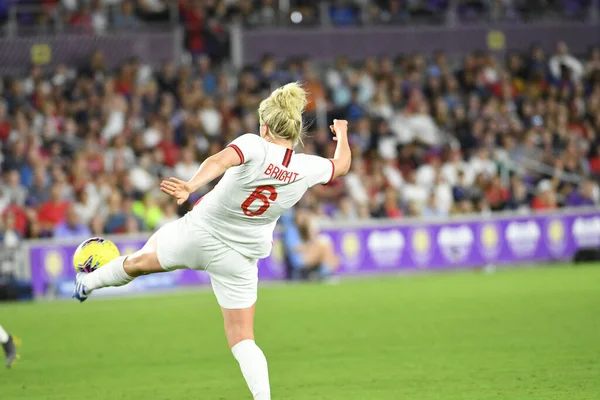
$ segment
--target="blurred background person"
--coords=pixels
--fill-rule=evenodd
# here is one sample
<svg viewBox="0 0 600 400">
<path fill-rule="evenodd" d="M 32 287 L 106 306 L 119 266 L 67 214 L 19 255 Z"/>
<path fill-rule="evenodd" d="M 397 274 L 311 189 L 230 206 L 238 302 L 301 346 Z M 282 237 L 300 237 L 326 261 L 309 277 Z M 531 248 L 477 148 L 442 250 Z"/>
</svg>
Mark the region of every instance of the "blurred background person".
<svg viewBox="0 0 600 400">
<path fill-rule="evenodd" d="M 314 223 L 311 221 L 311 215 L 308 211 L 299 209 L 294 212 L 289 212 L 283 215 L 280 219 L 282 230 L 282 238 L 285 261 L 287 265 L 287 278 L 293 280 L 322 279 L 328 279 L 335 271 L 340 263 L 335 253 L 331 242 L 324 237 L 319 235 Z"/>
</svg>

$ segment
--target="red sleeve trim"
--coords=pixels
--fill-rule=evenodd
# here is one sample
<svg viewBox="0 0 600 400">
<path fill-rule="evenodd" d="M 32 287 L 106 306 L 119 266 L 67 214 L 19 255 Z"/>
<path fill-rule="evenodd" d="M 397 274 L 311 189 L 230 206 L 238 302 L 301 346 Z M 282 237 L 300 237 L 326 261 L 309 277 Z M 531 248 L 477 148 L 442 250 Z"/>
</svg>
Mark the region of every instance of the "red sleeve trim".
<svg viewBox="0 0 600 400">
<path fill-rule="evenodd" d="M 243 154 L 242 152 L 237 145 L 233 144 L 231 144 L 227 147 L 230 147 L 235 150 L 239 157 L 241 162 L 241 164 L 243 164 L 245 163 L 245 159 Z"/>
<path fill-rule="evenodd" d="M 334 162 L 330 159 L 328 160 L 331 162 L 332 170 L 331 175 L 329 179 L 325 184 L 326 185 L 330 183 L 331 183 L 334 178 L 335 170 L 335 166 Z"/>
</svg>

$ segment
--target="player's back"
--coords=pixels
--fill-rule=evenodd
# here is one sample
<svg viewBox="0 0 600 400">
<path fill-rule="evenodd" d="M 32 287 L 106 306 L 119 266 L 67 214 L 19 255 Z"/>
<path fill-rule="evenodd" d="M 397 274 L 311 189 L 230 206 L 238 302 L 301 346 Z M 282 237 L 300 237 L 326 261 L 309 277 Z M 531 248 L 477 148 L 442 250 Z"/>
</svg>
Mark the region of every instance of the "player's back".
<svg viewBox="0 0 600 400">
<path fill-rule="evenodd" d="M 193 211 L 194 220 L 198 221 L 206 230 L 239 252 L 250 258 L 264 258 L 270 253 L 272 245 L 272 236 L 276 223 L 280 216 L 298 202 L 310 186 L 328 183 L 333 176 L 333 163 L 328 159 L 312 155 L 296 154 L 292 150 L 269 142 L 253 134 L 247 134 L 238 138 L 230 146 L 239 154 L 242 164 L 227 171 L 214 189 L 203 198 Z"/>
</svg>

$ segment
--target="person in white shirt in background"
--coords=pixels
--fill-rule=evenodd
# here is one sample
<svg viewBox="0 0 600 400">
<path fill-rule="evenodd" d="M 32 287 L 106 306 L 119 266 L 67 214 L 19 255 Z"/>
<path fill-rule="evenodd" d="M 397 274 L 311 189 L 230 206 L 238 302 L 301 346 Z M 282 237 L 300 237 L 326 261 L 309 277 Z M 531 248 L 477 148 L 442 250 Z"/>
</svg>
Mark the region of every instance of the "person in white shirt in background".
<svg viewBox="0 0 600 400">
<path fill-rule="evenodd" d="M 416 142 L 427 147 L 438 147 L 443 143 L 442 136 L 438 127 L 435 121 L 429 113 L 429 107 L 426 101 L 417 101 L 417 108 L 415 112 L 411 113 L 407 107 L 390 119 L 390 127 L 398 139 L 400 144 L 408 144 Z"/>
<path fill-rule="evenodd" d="M 428 188 L 417 183 L 416 178 L 416 171 L 411 171 L 408 175 L 406 180 L 401 189 L 401 200 L 406 204 L 410 204 L 413 202 L 422 204 L 426 202 L 429 195 L 429 192 Z"/>
<path fill-rule="evenodd" d="M 391 120 L 394 115 L 394 110 L 389 100 L 385 90 L 382 88 L 378 87 L 375 93 L 373 101 L 370 104 L 370 111 L 373 116 L 385 119 L 387 121 Z"/>
<path fill-rule="evenodd" d="M 377 150 L 380 157 L 387 160 L 398 159 L 398 149 L 399 141 L 396 135 L 395 136 L 392 132 L 382 126 L 388 127 L 383 119 L 378 127 L 377 132 L 379 135 Z"/>
<path fill-rule="evenodd" d="M 149 191 L 155 186 L 156 182 L 156 177 L 152 175 L 149 171 L 151 167 L 152 161 L 152 156 L 148 153 L 143 153 L 139 158 L 137 163 L 134 168 L 131 169 L 129 174 L 130 176 L 130 180 L 137 191 L 144 192 L 144 193 Z"/>
<path fill-rule="evenodd" d="M 203 127 L 206 134 L 212 137 L 216 136 L 220 133 L 221 129 L 222 119 L 221 113 L 216 109 L 214 103 L 212 99 L 207 97 L 203 102 L 202 107 L 198 114 L 198 117 Z"/>
<path fill-rule="evenodd" d="M 496 164 L 490 157 L 490 151 L 484 148 L 480 148 L 477 152 L 469 161 L 469 166 L 475 176 L 483 173 L 486 177 L 490 178 L 496 175 L 498 169 Z"/>
<path fill-rule="evenodd" d="M 413 131 L 410 127 L 408 123 L 410 116 L 410 114 L 406 108 L 403 108 L 392 117 L 390 121 L 390 128 L 397 138 L 399 143 L 403 145 L 412 143 L 415 137 L 415 135 Z"/>
<path fill-rule="evenodd" d="M 157 146 L 160 142 L 162 138 L 162 134 L 161 130 L 162 128 L 162 124 L 159 118 L 153 117 L 149 125 L 143 133 L 143 141 L 145 148 L 149 149 Z"/>
<path fill-rule="evenodd" d="M 106 33 L 108 27 L 108 23 L 107 10 L 103 5 L 101 0 L 94 0 L 91 4 L 91 21 L 94 31 L 96 35 L 102 35 Z"/>
<path fill-rule="evenodd" d="M 366 173 L 363 159 L 355 159 L 352 164 L 350 172 L 346 176 L 344 180 L 349 195 L 356 205 L 361 205 L 368 204 L 369 200 L 369 197 L 366 186 Z"/>
<path fill-rule="evenodd" d="M 122 133 L 125 128 L 125 117 L 128 107 L 124 97 L 114 94 L 107 97 L 106 106 L 109 111 L 109 113 L 106 124 L 101 133 L 103 139 L 108 142 L 118 135 Z M 114 82 L 108 79 L 105 85 L 105 90 L 114 91 Z"/>
<path fill-rule="evenodd" d="M 3 194 L 7 196 L 10 203 L 13 203 L 21 207 L 25 202 L 27 195 L 27 191 L 25 187 L 21 184 L 20 179 L 21 179 L 19 171 L 15 169 L 8 171 L 5 177 L 6 182 L 3 186 Z"/>
<path fill-rule="evenodd" d="M 465 174 L 467 182 L 472 182 L 474 179 L 474 174 L 468 163 L 463 160 L 461 152 L 459 149 L 452 149 L 449 154 L 448 159 L 441 168 L 440 172 L 446 182 L 453 186 L 458 182 L 458 177 L 460 170 Z"/>
<path fill-rule="evenodd" d="M 181 159 L 175 166 L 173 171 L 173 175 L 177 178 L 184 180 L 188 180 L 194 176 L 200 165 L 196 160 L 196 156 L 194 147 L 187 147 L 182 150 L 181 155 Z"/>
<path fill-rule="evenodd" d="M 439 172 L 436 177 L 435 186 L 433 192 L 435 196 L 435 207 L 438 215 L 445 216 L 449 215 L 454 203 L 453 195 L 452 190 L 452 184 L 451 186 Z"/>
<path fill-rule="evenodd" d="M 133 168 L 136 163 L 135 155 L 131 147 L 127 145 L 125 138 L 121 135 L 119 135 L 114 138 L 113 146 L 105 153 L 105 168 L 107 172 L 111 172 L 118 171 L 120 166 L 121 167 L 126 170 Z"/>
<path fill-rule="evenodd" d="M 557 43 L 555 54 L 549 59 L 549 68 L 552 75 L 555 79 L 559 80 L 562 78 L 561 69 L 561 65 L 563 65 L 569 69 L 571 73 L 571 77 L 574 82 L 580 81 L 585 71 L 583 64 L 576 58 L 570 54 L 566 43 L 562 41 Z"/>
<path fill-rule="evenodd" d="M 374 58 L 370 58 L 366 60 L 364 70 L 359 73 L 358 89 L 359 97 L 359 102 L 362 104 L 368 104 L 374 96 L 376 89 L 376 84 L 373 76 L 377 68 L 377 63 Z"/>
<path fill-rule="evenodd" d="M 91 221 L 93 217 L 97 214 L 98 208 L 98 202 L 92 199 L 90 195 L 90 190 L 85 188 L 76 195 L 76 202 L 73 206 L 74 210 L 82 224 L 88 225 Z"/>
<path fill-rule="evenodd" d="M 442 143 L 440 132 L 433 118 L 429 112 L 429 107 L 427 102 L 423 101 L 419 104 L 417 111 L 409 117 L 407 122 L 409 127 L 412 131 L 414 140 L 427 146 L 434 147 L 440 146 Z"/>
<path fill-rule="evenodd" d="M 374 162 L 374 168 L 378 168 L 381 169 L 383 175 L 387 181 L 388 184 L 392 186 L 398 193 L 404 181 L 402 173 L 398 168 L 396 163 L 397 161 L 397 147 L 393 146 L 392 148 L 384 151 L 380 151 L 380 159 L 376 159 Z"/>
<path fill-rule="evenodd" d="M 416 183 L 430 190 L 432 190 L 435 184 L 436 178 L 440 172 L 441 164 L 441 158 L 437 155 L 433 155 L 428 157 L 429 161 L 422 165 L 417 169 L 416 176 Z"/>
</svg>

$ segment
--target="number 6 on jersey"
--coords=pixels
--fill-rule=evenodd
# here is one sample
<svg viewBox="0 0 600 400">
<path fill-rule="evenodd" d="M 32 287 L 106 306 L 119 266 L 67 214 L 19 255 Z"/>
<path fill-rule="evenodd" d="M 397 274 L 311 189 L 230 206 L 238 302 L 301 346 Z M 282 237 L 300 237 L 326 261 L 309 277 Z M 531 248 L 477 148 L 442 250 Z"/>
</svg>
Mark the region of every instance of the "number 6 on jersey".
<svg viewBox="0 0 600 400">
<path fill-rule="evenodd" d="M 274 186 L 268 185 L 260 186 L 255 189 L 246 200 L 242 203 L 241 207 L 245 215 L 252 217 L 259 216 L 266 212 L 270 206 L 270 201 L 272 202 L 276 200 L 278 195 Z M 257 200 L 262 201 L 263 204 L 255 211 L 249 210 L 250 206 Z M 268 192 L 268 197 L 262 193 L 264 192 Z"/>
</svg>

